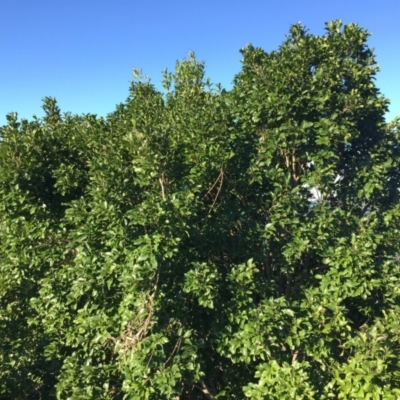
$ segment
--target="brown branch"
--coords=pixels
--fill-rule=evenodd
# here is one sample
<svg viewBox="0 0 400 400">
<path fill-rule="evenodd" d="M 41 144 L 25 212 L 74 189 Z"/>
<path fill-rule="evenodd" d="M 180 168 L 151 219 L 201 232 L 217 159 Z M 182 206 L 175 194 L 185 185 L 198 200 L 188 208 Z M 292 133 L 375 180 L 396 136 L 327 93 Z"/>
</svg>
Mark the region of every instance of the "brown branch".
<svg viewBox="0 0 400 400">
<path fill-rule="evenodd" d="M 210 195 L 210 193 L 219 181 L 221 178 L 221 173 L 223 176 L 223 172 L 222 167 L 220 171 L 220 172 L 216 180 L 211 187 L 203 197 L 203 200 L 209 193 Z"/>
<path fill-rule="evenodd" d="M 208 213 L 210 213 L 214 206 L 220 194 L 221 190 L 223 184 L 224 176 L 223 168 L 221 166 L 220 172 L 216 180 L 207 192 L 203 197 L 204 200 L 211 192 L 216 186 L 219 182 L 219 185 L 216 196 L 215 196 L 212 204 L 210 208 Z"/>
<path fill-rule="evenodd" d="M 165 194 L 165 190 L 164 185 L 165 181 L 164 177 L 164 173 L 162 173 L 161 178 L 160 176 L 159 181 L 161 186 L 162 192 L 162 197 L 164 201 L 166 197 Z"/>
<path fill-rule="evenodd" d="M 175 346 L 173 350 L 168 358 L 165 362 L 164 365 L 167 365 L 169 361 L 170 361 L 174 354 L 178 352 L 179 351 L 182 340 L 182 337 L 180 337 L 175 345 Z"/>
<path fill-rule="evenodd" d="M 214 206 L 218 198 L 221 191 L 222 186 L 223 184 L 223 180 L 224 176 L 222 168 L 221 167 L 220 177 L 221 175 L 220 183 L 220 187 L 219 185 L 218 191 L 215 197 L 212 205 L 209 212 L 211 211 L 211 210 Z"/>
<path fill-rule="evenodd" d="M 290 164 L 289 157 L 285 152 L 286 163 L 286 167 L 289 169 L 290 168 Z"/>
<path fill-rule="evenodd" d="M 213 400 L 215 399 L 214 395 L 212 394 L 207 386 L 203 380 L 199 382 L 201 386 L 197 385 L 193 385 L 197 388 L 203 392 L 208 399 Z"/>
<path fill-rule="evenodd" d="M 299 350 L 296 350 L 293 355 L 292 360 L 292 364 L 295 362 L 298 356 L 299 352 Z"/>
<path fill-rule="evenodd" d="M 135 318 L 128 323 L 122 334 L 118 339 L 109 338 L 115 342 L 115 346 L 120 345 L 125 352 L 128 350 L 135 352 L 137 344 L 144 338 L 149 328 L 152 325 L 151 320 L 153 315 L 154 309 L 154 299 L 156 295 L 158 289 L 159 275 L 159 267 L 156 275 L 156 280 L 153 289 L 153 293 L 150 295 L 148 295 L 148 301 L 143 303 Z M 141 321 L 141 315 L 147 313 L 146 317 Z M 152 356 L 151 354 L 149 361 L 150 362 Z M 120 340 L 122 343 L 118 344 Z"/>
<path fill-rule="evenodd" d="M 297 164 L 297 160 L 295 156 L 295 150 L 293 150 L 292 159 L 292 176 L 296 183 L 299 179 L 299 177 L 296 164 Z"/>
</svg>

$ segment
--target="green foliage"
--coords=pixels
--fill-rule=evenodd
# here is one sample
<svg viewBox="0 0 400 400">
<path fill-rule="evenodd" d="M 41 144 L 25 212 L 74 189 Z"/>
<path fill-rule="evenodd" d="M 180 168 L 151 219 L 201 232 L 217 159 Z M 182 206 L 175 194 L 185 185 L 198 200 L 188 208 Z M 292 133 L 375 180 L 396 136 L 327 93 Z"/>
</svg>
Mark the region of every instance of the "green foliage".
<svg viewBox="0 0 400 400">
<path fill-rule="evenodd" d="M 337 21 L 327 24 L 325 36 L 312 36 L 300 25 L 294 25 L 281 48 L 270 53 L 251 46 L 242 49 L 243 69 L 235 77 L 233 90 L 226 91 L 206 80 L 204 66 L 192 55 L 177 63 L 174 74 L 165 70 L 162 94 L 136 71 L 128 99 L 105 117 L 62 115 L 54 98 L 44 98 L 45 118 L 18 122 L 16 113 L 7 115 L 8 124 L 0 129 L 0 169 L 0 398 L 93 399 L 327 399 L 331 398 L 392 399 L 400 398 L 400 323 L 399 201 L 400 175 L 399 118 L 388 124 L 383 117 L 389 104 L 373 83 L 378 69 L 364 29 Z"/>
</svg>

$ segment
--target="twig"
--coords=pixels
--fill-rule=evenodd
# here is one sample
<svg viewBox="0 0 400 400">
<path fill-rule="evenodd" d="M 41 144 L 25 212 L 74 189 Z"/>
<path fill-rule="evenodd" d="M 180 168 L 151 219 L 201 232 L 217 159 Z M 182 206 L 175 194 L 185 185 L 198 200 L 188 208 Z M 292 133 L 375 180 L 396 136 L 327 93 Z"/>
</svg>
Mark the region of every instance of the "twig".
<svg viewBox="0 0 400 400">
<path fill-rule="evenodd" d="M 222 186 L 223 184 L 223 180 L 224 176 L 222 168 L 221 169 L 221 174 L 220 174 L 221 176 L 220 185 L 218 189 L 218 191 L 214 199 L 212 206 L 211 205 L 210 212 L 211 210 L 214 206 L 218 198 L 221 191 Z"/>
<path fill-rule="evenodd" d="M 292 364 L 295 362 L 298 356 L 299 350 L 296 350 L 293 355 L 292 360 Z"/>
<path fill-rule="evenodd" d="M 200 385 L 202 386 L 197 385 L 193 385 L 197 388 L 203 392 L 208 399 L 213 400 L 215 399 L 214 395 L 212 394 L 211 393 L 204 381 L 200 381 Z"/>
<path fill-rule="evenodd" d="M 163 200 L 165 200 L 165 196 L 164 181 L 165 183 L 164 177 L 164 173 L 162 173 L 161 178 L 160 176 L 159 181 L 161 186 L 162 192 L 162 196 Z"/>
<path fill-rule="evenodd" d="M 217 178 L 213 185 L 211 187 L 208 191 L 203 197 L 203 199 L 211 192 L 221 178 L 221 174 L 222 176 L 222 180 L 223 178 L 223 170 L 221 167 L 220 173 Z"/>
<path fill-rule="evenodd" d="M 175 345 L 174 349 L 173 350 L 168 358 L 165 362 L 164 365 L 167 365 L 168 363 L 171 359 L 175 353 L 179 351 L 182 340 L 182 337 L 180 337 Z"/>
</svg>

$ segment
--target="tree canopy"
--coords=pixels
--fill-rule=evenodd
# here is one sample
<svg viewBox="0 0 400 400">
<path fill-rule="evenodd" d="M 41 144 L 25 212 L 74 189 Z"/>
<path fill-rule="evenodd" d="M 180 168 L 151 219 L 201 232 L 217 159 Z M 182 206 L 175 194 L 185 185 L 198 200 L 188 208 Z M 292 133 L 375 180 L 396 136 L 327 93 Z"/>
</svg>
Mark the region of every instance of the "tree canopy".
<svg viewBox="0 0 400 400">
<path fill-rule="evenodd" d="M 164 92 L 158 91 L 150 80 L 137 76 L 131 85 L 129 97 L 107 116 L 62 114 L 54 98 L 44 98 L 45 118 L 19 121 L 15 112 L 7 115 L 8 124 L 0 130 L 0 399 L 54 398 L 61 399 L 327 399 L 331 398 L 392 399 L 400 398 L 400 268 L 399 245 L 400 209 L 400 120 L 385 121 L 389 103 L 374 84 L 378 67 L 372 50 L 367 46 L 368 32 L 357 25 L 332 21 L 322 36 L 311 35 L 300 23 L 292 26 L 280 49 L 269 53 L 250 45 L 242 49 L 242 67 L 229 91 L 205 78 L 205 66 L 192 54 L 163 75 Z"/>
</svg>

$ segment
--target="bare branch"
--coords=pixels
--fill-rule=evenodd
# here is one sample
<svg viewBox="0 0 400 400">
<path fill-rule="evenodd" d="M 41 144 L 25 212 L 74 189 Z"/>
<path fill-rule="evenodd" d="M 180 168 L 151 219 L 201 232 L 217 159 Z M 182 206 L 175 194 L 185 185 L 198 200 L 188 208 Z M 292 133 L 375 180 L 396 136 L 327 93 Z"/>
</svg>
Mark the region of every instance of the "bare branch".
<svg viewBox="0 0 400 400">
<path fill-rule="evenodd" d="M 164 173 L 163 172 L 160 178 L 159 177 L 160 186 L 161 184 L 162 196 L 163 200 L 167 199 L 166 198 L 165 190 L 164 185 L 166 182 L 165 178 L 164 177 Z"/>
<path fill-rule="evenodd" d="M 214 395 L 212 394 L 207 386 L 203 380 L 201 381 L 200 382 L 200 387 L 199 385 L 195 385 L 195 387 L 202 391 L 208 399 L 213 400 L 215 399 Z"/>
</svg>

